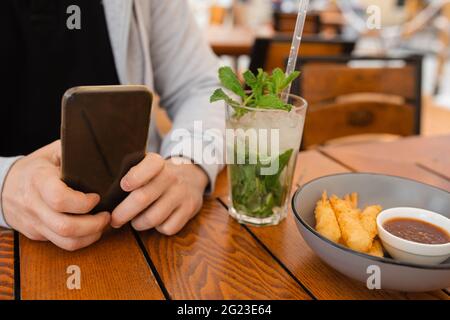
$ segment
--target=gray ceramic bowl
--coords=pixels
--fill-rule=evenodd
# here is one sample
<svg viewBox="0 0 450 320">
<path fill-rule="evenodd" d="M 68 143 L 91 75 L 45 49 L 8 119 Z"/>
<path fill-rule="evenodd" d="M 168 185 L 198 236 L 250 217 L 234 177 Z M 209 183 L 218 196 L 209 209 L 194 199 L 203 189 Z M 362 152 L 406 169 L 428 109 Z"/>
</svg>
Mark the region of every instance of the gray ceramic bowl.
<svg viewBox="0 0 450 320">
<path fill-rule="evenodd" d="M 355 173 L 350 173 L 321 177 L 306 184 L 297 190 L 292 200 L 292 206 L 299 231 L 307 243 L 322 260 L 335 269 L 351 278 L 367 283 L 369 276 L 368 267 L 374 265 L 379 267 L 381 278 L 381 288 L 409 292 L 423 292 L 450 287 L 450 259 L 439 265 L 422 265 L 399 262 L 388 257 L 384 258 L 379 258 L 356 252 L 326 239 L 314 230 L 315 223 L 314 208 L 323 191 L 340 196 L 356 191 L 359 195 L 360 207 L 371 204 L 381 204 L 383 208 L 398 207 L 417 207 L 440 213 L 450 218 L 450 193 L 434 187 L 414 181 L 398 177 L 375 174 Z"/>
</svg>

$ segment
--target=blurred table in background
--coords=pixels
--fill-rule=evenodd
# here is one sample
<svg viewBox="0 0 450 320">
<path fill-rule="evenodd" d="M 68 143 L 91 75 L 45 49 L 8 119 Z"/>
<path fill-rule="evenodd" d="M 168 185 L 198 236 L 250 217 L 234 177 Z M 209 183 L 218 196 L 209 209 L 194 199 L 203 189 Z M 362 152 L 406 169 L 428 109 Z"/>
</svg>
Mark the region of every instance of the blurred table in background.
<svg viewBox="0 0 450 320">
<path fill-rule="evenodd" d="M 423 100 L 422 119 L 422 130 L 421 135 L 427 136 L 436 135 L 450 134 L 450 109 L 447 107 L 441 106 L 434 101 L 433 97 L 429 96 L 425 96 Z"/>
<path fill-rule="evenodd" d="M 207 39 L 214 52 L 219 56 L 226 55 L 237 57 L 243 55 L 249 55 L 253 46 L 256 37 L 272 37 L 275 33 L 273 29 L 270 25 L 263 26 L 256 30 L 249 27 L 237 26 L 212 25 L 207 28 L 206 33 Z"/>
</svg>

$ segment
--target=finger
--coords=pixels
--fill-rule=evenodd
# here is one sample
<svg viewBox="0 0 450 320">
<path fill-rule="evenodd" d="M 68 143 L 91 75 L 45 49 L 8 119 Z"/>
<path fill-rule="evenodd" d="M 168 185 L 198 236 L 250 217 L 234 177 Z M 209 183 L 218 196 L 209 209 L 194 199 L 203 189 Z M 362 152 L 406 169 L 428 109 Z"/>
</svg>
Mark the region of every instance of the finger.
<svg viewBox="0 0 450 320">
<path fill-rule="evenodd" d="M 39 218 L 44 225 L 57 235 L 64 237 L 83 237 L 102 232 L 110 222 L 110 215 L 108 212 L 104 212 L 93 215 L 72 215 L 63 213 L 55 212 L 48 208 L 42 207 L 38 212 Z"/>
<path fill-rule="evenodd" d="M 47 241 L 47 239 L 41 233 L 31 229 L 32 228 L 27 228 L 29 229 L 24 229 L 20 230 L 21 235 L 22 234 L 27 238 L 34 241 Z"/>
<path fill-rule="evenodd" d="M 61 180 L 57 174 L 57 167 L 43 171 L 35 182 L 42 198 L 47 205 L 53 210 L 57 212 L 63 212 L 75 214 L 83 214 L 88 213 L 97 205 L 100 200 L 100 195 L 92 193 L 86 194 L 75 190 L 69 187 Z"/>
<path fill-rule="evenodd" d="M 162 210 L 158 211 L 154 211 L 149 208 L 143 212 L 136 218 L 131 222 L 133 228 L 138 231 L 147 230 L 151 229 L 161 224 L 172 214 L 175 210 L 169 211 L 170 209 L 162 211 Z"/>
<path fill-rule="evenodd" d="M 150 206 L 172 185 L 172 179 L 165 174 L 161 173 L 156 178 L 152 180 L 146 185 L 130 193 L 125 200 L 120 203 L 113 211 L 111 225 L 116 228 L 121 226 L 131 220 Z"/>
<path fill-rule="evenodd" d="M 55 166 L 60 167 L 61 165 L 62 152 L 60 140 L 58 140 L 53 143 L 56 145 L 51 158 L 51 161 Z"/>
<path fill-rule="evenodd" d="M 183 195 L 177 192 L 173 191 L 171 192 L 167 192 L 143 213 L 133 219 L 131 223 L 133 228 L 138 231 L 148 230 L 157 226 L 166 220 L 181 203 L 181 198 Z"/>
<path fill-rule="evenodd" d="M 59 140 L 57 140 L 37 150 L 32 154 L 43 156 L 48 159 L 52 159 L 55 154 L 60 154 L 61 152 L 61 141 Z"/>
<path fill-rule="evenodd" d="M 175 210 L 173 214 L 166 220 L 160 225 L 156 226 L 156 230 L 161 233 L 168 236 L 173 235 L 179 232 L 195 214 L 197 212 L 193 212 L 187 208 L 182 206 Z"/>
<path fill-rule="evenodd" d="M 74 251 L 88 246 L 97 241 L 101 238 L 102 234 L 101 232 L 87 236 L 74 238 L 63 237 L 55 233 L 49 229 L 45 227 L 41 227 L 41 233 L 51 242 L 57 246 L 65 250 L 70 251 Z"/>
<path fill-rule="evenodd" d="M 130 192 L 145 185 L 152 179 L 164 168 L 165 162 L 163 158 L 159 154 L 153 153 L 148 153 L 144 159 L 138 164 L 130 169 L 126 175 L 122 178 L 121 183 L 121 188 L 125 191 Z"/>
</svg>

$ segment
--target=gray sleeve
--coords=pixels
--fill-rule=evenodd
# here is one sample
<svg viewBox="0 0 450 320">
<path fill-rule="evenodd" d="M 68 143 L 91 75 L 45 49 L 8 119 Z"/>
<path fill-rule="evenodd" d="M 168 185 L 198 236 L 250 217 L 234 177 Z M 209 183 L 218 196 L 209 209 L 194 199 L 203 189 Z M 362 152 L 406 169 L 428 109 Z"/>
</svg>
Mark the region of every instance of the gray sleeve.
<svg viewBox="0 0 450 320">
<path fill-rule="evenodd" d="M 154 76 L 155 89 L 161 97 L 161 104 L 167 111 L 169 116 L 173 122 L 173 128 L 162 142 L 161 153 L 163 157 L 181 155 L 190 158 L 202 167 L 209 177 L 212 188 L 217 175 L 223 167 L 224 157 L 225 108 L 221 103 L 209 104 L 209 97 L 219 85 L 217 77 L 217 70 L 219 66 L 219 61 L 208 46 L 203 33 L 198 27 L 190 11 L 188 1 L 182 0 L 172 0 L 170 1 L 152 1 L 151 18 L 150 51 Z"/>
<path fill-rule="evenodd" d="M 10 228 L 7 224 L 4 218 L 2 207 L 2 199 L 3 187 L 4 181 L 11 167 L 21 156 L 17 157 L 0 157 L 0 227 L 9 228 Z"/>
</svg>

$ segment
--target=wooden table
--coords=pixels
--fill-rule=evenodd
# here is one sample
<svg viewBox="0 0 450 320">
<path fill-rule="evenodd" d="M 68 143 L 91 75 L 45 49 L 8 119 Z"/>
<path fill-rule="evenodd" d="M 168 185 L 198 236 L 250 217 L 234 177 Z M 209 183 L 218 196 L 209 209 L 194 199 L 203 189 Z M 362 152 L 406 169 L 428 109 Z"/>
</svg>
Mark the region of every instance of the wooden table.
<svg viewBox="0 0 450 320">
<path fill-rule="evenodd" d="M 274 33 L 272 26 L 262 26 L 256 31 L 249 27 L 237 26 L 212 25 L 207 27 L 206 34 L 207 39 L 213 51 L 218 55 L 228 55 L 236 57 L 243 55 L 250 55 L 254 42 L 256 37 L 272 37 Z"/>
<path fill-rule="evenodd" d="M 240 225 L 228 216 L 226 208 L 227 198 L 226 176 L 223 172 L 218 180 L 216 193 L 205 201 L 205 205 L 197 217 L 189 223 L 183 231 L 172 237 L 163 236 L 153 231 L 137 233 L 126 227 L 120 230 L 108 231 L 102 240 L 88 248 L 74 252 L 66 252 L 49 243 L 31 241 L 23 236 L 4 230 L 0 232 L 0 299 L 218 299 L 449 299 L 449 294 L 445 291 L 414 294 L 379 290 L 369 291 L 365 286 L 338 273 L 323 263 L 308 247 L 297 230 L 292 213 L 277 227 L 258 228 Z M 450 191 L 450 136 L 426 137 L 415 137 L 388 143 L 377 143 L 325 148 L 315 151 L 302 152 L 299 157 L 294 185 L 301 185 L 312 179 L 329 174 L 353 171 L 378 172 L 412 178 Z M 81 271 L 81 290 L 68 290 L 66 284 L 68 276 L 67 268 L 72 265 L 79 266 Z"/>
</svg>

